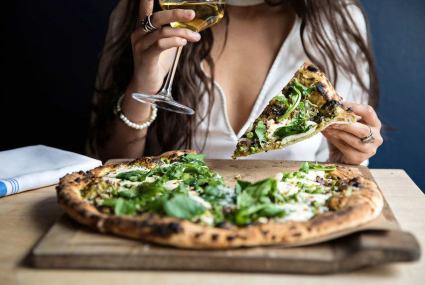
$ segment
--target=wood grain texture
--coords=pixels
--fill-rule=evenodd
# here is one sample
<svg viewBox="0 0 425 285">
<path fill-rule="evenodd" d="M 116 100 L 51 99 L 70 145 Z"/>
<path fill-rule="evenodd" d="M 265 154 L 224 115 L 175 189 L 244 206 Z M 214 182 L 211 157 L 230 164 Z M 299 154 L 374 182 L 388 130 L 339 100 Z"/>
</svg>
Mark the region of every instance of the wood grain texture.
<svg viewBox="0 0 425 285">
<path fill-rule="evenodd" d="M 274 247 L 263 247 L 248 249 L 210 251 L 176 249 L 145 244 L 140 242 L 107 235 L 101 235 L 77 224 L 66 217 L 61 218 L 35 248 L 32 255 L 33 266 L 44 268 L 79 268 L 102 269 L 184 270 L 258 272 L 279 272 L 317 274 L 333 273 L 350 271 L 368 266 L 403 261 L 409 261 L 418 260 L 420 253 L 420 248 L 416 240 L 411 234 L 401 231 L 396 219 L 387 203 L 381 219 L 367 228 L 376 228 L 393 229 L 389 231 L 370 231 L 358 233 L 329 242 L 309 246 L 292 248 Z M 239 178 L 252 181 L 268 177 L 282 170 L 290 170 L 299 168 L 298 162 L 244 161 L 228 161 L 212 160 L 207 163 L 225 178 L 226 182 L 233 185 L 235 181 L 235 175 L 240 174 Z M 369 178 L 373 178 L 367 168 L 359 167 L 363 174 Z"/>
</svg>

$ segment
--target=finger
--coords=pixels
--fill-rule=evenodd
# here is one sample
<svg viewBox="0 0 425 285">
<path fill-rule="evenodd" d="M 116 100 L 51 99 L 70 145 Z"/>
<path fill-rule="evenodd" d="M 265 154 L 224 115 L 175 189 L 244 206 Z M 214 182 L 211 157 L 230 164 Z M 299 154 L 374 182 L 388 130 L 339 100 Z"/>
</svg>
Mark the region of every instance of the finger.
<svg viewBox="0 0 425 285">
<path fill-rule="evenodd" d="M 366 137 L 370 134 L 370 130 L 369 126 L 366 125 L 358 122 L 350 124 L 335 124 L 330 126 L 330 128 L 347 132 L 357 137 L 358 138 L 362 138 Z"/>
<path fill-rule="evenodd" d="M 168 38 L 164 38 L 157 41 L 150 47 L 146 50 L 146 54 L 151 58 L 153 59 L 158 58 L 163 51 L 173 48 L 174 48 L 187 45 L 187 40 L 183 38 L 177 37 L 172 37 Z"/>
<path fill-rule="evenodd" d="M 163 28 L 155 31 L 144 36 L 143 36 L 140 28 L 139 31 L 136 31 L 132 39 L 132 40 L 136 50 L 141 51 L 148 49 L 152 45 L 157 41 L 162 38 L 178 37 L 183 38 L 190 42 L 196 42 L 201 39 L 201 35 L 188 29 L 176 29 L 168 27 Z"/>
<path fill-rule="evenodd" d="M 140 19 L 144 19 L 147 16 L 151 15 L 153 11 L 154 4 L 154 0 L 140 0 L 139 11 L 139 17 Z"/>
<path fill-rule="evenodd" d="M 344 142 L 339 140 L 334 140 L 330 143 L 334 146 L 343 154 L 342 156 L 342 160 L 341 162 L 348 164 L 358 165 L 370 158 L 367 154 L 360 152 L 348 145 Z"/>
<path fill-rule="evenodd" d="M 327 135 L 328 136 L 333 140 L 338 140 L 343 142 L 352 148 L 359 152 L 364 153 L 371 155 L 374 155 L 376 151 L 376 147 L 372 144 L 365 144 L 357 137 L 351 134 L 344 131 L 336 130 L 328 130 Z"/>
<path fill-rule="evenodd" d="M 362 117 L 362 119 L 366 124 L 380 129 L 381 127 L 381 123 L 373 107 L 366 105 L 359 104 L 352 102 L 345 102 L 343 103 L 344 107 L 350 108 L 354 113 Z"/>
<path fill-rule="evenodd" d="M 152 15 L 152 24 L 156 27 L 158 28 L 169 24 L 173 22 L 186 22 L 190 21 L 194 19 L 196 15 L 194 11 L 193 10 L 181 9 L 175 9 L 171 10 L 165 10 L 157 12 Z"/>
</svg>

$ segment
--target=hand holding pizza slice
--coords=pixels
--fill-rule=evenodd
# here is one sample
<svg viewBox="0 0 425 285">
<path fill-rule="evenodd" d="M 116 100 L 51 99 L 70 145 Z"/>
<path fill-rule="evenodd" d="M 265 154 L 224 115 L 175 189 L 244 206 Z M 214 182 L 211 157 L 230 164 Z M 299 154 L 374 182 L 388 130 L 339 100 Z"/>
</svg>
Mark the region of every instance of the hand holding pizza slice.
<svg viewBox="0 0 425 285">
<path fill-rule="evenodd" d="M 331 125 L 344 123 L 349 124 L 354 123 L 360 118 L 353 113 L 351 109 L 345 108 L 342 104 L 342 99 L 336 92 L 332 85 L 322 72 L 315 66 L 311 64 L 304 64 L 296 73 L 292 79 L 284 88 L 280 94 L 272 99 L 269 104 L 239 141 L 233 156 L 235 158 L 283 148 L 316 135 Z"/>
</svg>

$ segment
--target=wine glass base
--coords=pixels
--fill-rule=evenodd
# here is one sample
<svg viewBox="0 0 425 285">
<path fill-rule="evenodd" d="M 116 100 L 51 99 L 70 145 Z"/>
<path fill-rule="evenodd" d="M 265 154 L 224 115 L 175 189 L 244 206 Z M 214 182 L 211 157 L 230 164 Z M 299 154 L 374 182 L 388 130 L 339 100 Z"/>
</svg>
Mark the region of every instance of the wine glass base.
<svg viewBox="0 0 425 285">
<path fill-rule="evenodd" d="M 153 104 L 157 107 L 161 109 L 177 113 L 188 115 L 193 115 L 195 114 L 194 110 L 173 100 L 172 98 L 160 94 L 156 95 L 150 95 L 138 93 L 133 93 L 132 96 L 134 100 L 144 103 Z"/>
</svg>

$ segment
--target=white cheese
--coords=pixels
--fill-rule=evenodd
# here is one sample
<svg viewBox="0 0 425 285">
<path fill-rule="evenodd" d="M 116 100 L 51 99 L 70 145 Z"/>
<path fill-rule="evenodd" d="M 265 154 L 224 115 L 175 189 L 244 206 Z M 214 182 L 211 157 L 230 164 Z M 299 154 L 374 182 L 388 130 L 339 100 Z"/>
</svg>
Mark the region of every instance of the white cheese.
<svg viewBox="0 0 425 285">
<path fill-rule="evenodd" d="M 316 181 L 317 176 L 318 177 L 323 178 L 325 178 L 325 172 L 323 171 L 314 170 L 310 170 L 307 174 L 306 172 L 305 178 L 312 181 Z"/>
<path fill-rule="evenodd" d="M 278 191 L 282 194 L 285 195 L 289 196 L 295 194 L 299 192 L 299 188 L 296 185 L 296 183 L 294 184 L 286 182 L 279 181 L 277 184 Z"/>
<path fill-rule="evenodd" d="M 150 170 L 145 167 L 139 166 L 135 166 L 137 167 L 129 167 L 131 168 L 122 167 L 114 170 L 107 174 L 106 176 L 110 177 L 114 177 L 122 173 L 124 173 L 134 171 L 148 171 Z"/>
<path fill-rule="evenodd" d="M 277 139 L 274 135 L 275 131 L 279 128 L 288 125 L 289 120 L 287 120 L 287 119 L 281 122 L 276 122 L 272 119 L 267 121 L 267 131 L 268 137 L 271 141 L 275 141 Z"/>
<path fill-rule="evenodd" d="M 165 188 L 170 191 L 174 190 L 178 187 L 181 182 L 180 180 L 170 180 L 168 181 L 163 184 L 164 188 Z"/>
<path fill-rule="evenodd" d="M 282 205 L 282 207 L 286 213 L 285 217 L 277 219 L 276 221 L 278 222 L 295 221 L 306 221 L 313 217 L 314 215 L 313 209 L 306 204 L 302 203 L 290 203 Z"/>
<path fill-rule="evenodd" d="M 293 135 L 286 137 L 283 139 L 282 140 L 282 144 L 285 144 L 289 142 L 290 141 L 294 141 L 298 139 L 309 135 L 315 132 L 316 131 L 316 127 L 315 126 L 318 125 L 314 122 L 308 122 L 307 125 L 310 125 L 315 127 L 310 128 L 307 132 Z"/>
<path fill-rule="evenodd" d="M 209 225 L 213 225 L 214 223 L 214 217 L 210 212 L 206 212 L 205 214 L 200 217 L 200 221 L 205 224 Z"/>
<path fill-rule="evenodd" d="M 315 202 L 319 204 L 320 205 L 325 205 L 327 200 L 330 198 L 331 194 L 312 194 L 301 192 L 298 196 L 301 200 L 310 203 Z"/>
<path fill-rule="evenodd" d="M 197 202 L 205 208 L 209 210 L 210 209 L 212 209 L 212 207 L 210 203 L 206 201 L 202 198 L 199 195 L 196 191 L 190 191 L 189 194 L 191 199 Z"/>
<path fill-rule="evenodd" d="M 158 178 L 154 176 L 150 176 L 146 178 L 143 182 L 152 183 L 156 181 L 157 179 Z"/>
</svg>

